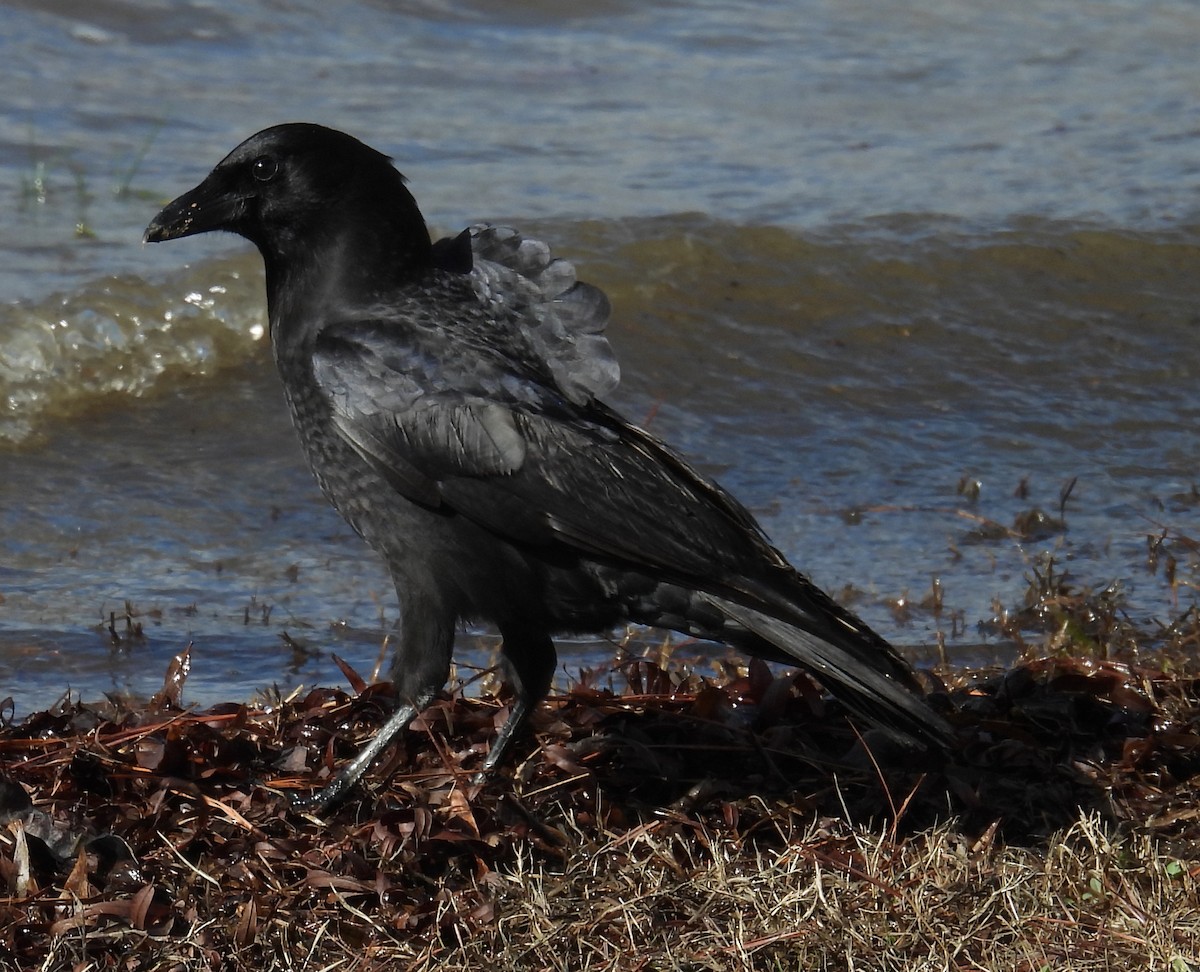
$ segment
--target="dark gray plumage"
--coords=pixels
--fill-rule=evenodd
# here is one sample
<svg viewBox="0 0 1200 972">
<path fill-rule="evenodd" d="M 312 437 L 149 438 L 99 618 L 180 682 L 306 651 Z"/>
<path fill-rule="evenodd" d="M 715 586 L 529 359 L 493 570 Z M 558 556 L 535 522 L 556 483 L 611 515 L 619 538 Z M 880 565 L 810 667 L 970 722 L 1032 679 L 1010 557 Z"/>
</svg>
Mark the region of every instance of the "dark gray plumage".
<svg viewBox="0 0 1200 972">
<path fill-rule="evenodd" d="M 414 201 L 388 158 L 343 133 L 313 125 L 289 123 L 259 132 L 232 151 L 201 184 L 164 208 L 145 232 L 151 242 L 216 230 L 232 231 L 255 243 L 265 260 L 270 333 L 279 373 L 309 462 L 326 496 L 391 568 L 402 610 L 393 676 L 401 707 L 376 737 L 310 804 L 324 808 L 344 794 L 381 750 L 439 692 L 448 675 L 455 629 L 464 617 L 496 624 L 518 699 L 483 765 L 489 771 L 501 760 L 532 707 L 546 694 L 555 665 L 554 632 L 603 630 L 627 622 L 661 626 L 733 645 L 755 656 L 803 665 L 861 717 L 910 744 L 939 748 L 950 738 L 947 725 L 924 704 L 910 669 L 886 642 L 791 567 L 735 499 L 646 432 L 628 423 L 599 400 L 618 383 L 618 366 L 603 334 L 610 308 L 602 291 L 576 280 L 573 266 L 511 229 L 482 225 L 434 245 Z"/>
</svg>

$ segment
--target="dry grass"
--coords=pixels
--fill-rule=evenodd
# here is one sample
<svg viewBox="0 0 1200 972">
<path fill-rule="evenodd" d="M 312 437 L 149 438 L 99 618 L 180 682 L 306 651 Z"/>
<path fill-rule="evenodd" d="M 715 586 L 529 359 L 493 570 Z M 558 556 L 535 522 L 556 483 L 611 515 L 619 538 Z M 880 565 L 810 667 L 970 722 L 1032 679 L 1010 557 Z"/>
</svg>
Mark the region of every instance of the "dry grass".
<svg viewBox="0 0 1200 972">
<path fill-rule="evenodd" d="M 1011 969 L 1186 968 L 1197 959 L 1200 925 L 1195 872 L 1156 850 L 1146 835 L 1117 837 L 1095 817 L 1086 817 L 1037 851 L 967 840 L 947 825 L 896 842 L 891 834 L 826 823 L 792 834 L 781 853 L 749 852 L 737 842 L 709 833 L 696 833 L 705 858 L 679 864 L 675 839 L 659 837 L 654 824 L 627 843 L 638 865 L 608 862 L 604 845 L 585 854 L 547 889 L 545 877 L 519 868 L 505 878 L 514 883 L 511 908 L 490 933 L 458 947 L 425 954 L 415 968 L 478 968 L 491 953 L 517 960 L 513 967 L 536 969 Z"/>
<path fill-rule="evenodd" d="M 782 847 L 768 850 L 693 822 L 649 821 L 622 835 L 577 833 L 580 843 L 554 868 L 527 851 L 482 876 L 479 887 L 489 904 L 463 912 L 456 893 L 441 895 L 434 917 L 440 933 L 408 935 L 376 893 L 347 879 L 341 888 L 331 879 L 311 904 L 272 915 L 256 911 L 253 899 L 223 899 L 220 876 L 197 871 L 197 879 L 212 885 L 182 909 L 187 928 L 154 927 L 152 884 L 116 901 L 130 908 L 102 908 L 60 891 L 39 909 L 56 914 L 44 960 L 19 967 L 50 969 L 86 968 L 477 969 L 750 969 L 1156 969 L 1185 972 L 1200 963 L 1200 900 L 1196 894 L 1200 865 L 1167 854 L 1149 834 L 1123 834 L 1091 815 L 1037 848 L 1006 847 L 986 838 L 972 841 L 948 824 L 897 841 L 894 834 L 826 820 L 780 836 Z"/>
</svg>

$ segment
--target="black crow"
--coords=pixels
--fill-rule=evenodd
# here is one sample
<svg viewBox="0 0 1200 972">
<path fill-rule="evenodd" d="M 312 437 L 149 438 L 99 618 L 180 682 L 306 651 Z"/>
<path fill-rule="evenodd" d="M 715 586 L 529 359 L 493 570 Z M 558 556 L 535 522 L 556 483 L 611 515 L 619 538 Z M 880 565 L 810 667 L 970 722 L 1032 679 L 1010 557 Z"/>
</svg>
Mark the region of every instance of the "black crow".
<svg viewBox="0 0 1200 972">
<path fill-rule="evenodd" d="M 482 767 L 485 773 L 501 762 L 527 717 L 548 690 L 556 663 L 553 634 L 606 630 L 632 621 L 730 644 L 758 658 L 802 665 L 860 717 L 910 746 L 941 750 L 951 737 L 946 723 L 926 705 L 910 669 L 889 644 L 788 564 L 740 502 L 649 433 L 629 423 L 600 400 L 618 384 L 618 367 L 603 332 L 611 309 L 601 290 L 576 280 L 574 267 L 510 228 L 479 224 L 450 239 L 432 243 L 419 208 L 389 158 L 346 134 L 311 124 L 287 124 L 265 129 L 236 147 L 198 186 L 169 204 L 148 225 L 146 241 L 163 241 L 215 230 L 233 231 L 256 245 L 265 263 L 270 339 L 288 403 L 310 465 L 328 500 L 388 563 L 402 608 L 392 676 L 399 709 L 358 756 L 306 805 L 324 808 L 339 799 L 390 741 L 438 694 L 448 676 L 455 630 L 464 618 L 494 623 L 517 698 Z"/>
</svg>

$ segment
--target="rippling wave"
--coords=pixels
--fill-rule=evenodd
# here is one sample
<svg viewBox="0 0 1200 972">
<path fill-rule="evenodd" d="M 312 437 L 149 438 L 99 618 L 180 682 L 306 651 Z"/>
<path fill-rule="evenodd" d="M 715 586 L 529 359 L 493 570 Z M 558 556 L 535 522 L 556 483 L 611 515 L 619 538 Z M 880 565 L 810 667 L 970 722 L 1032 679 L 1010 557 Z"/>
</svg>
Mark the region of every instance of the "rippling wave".
<svg viewBox="0 0 1200 972">
<path fill-rule="evenodd" d="M 863 366 L 837 376 L 844 395 L 868 398 L 881 387 L 869 352 L 902 331 L 911 346 L 927 340 L 929 356 L 953 360 L 905 383 L 912 394 L 950 386 L 961 362 L 994 359 L 996 370 L 1052 380 L 1062 344 L 1078 340 L 1099 366 L 1128 367 L 1136 355 L 1152 373 L 1174 363 L 1155 353 L 1172 328 L 1195 326 L 1200 288 L 1196 283 L 1200 248 L 1176 236 L 1037 223 L 984 236 L 939 221 L 899 217 L 811 235 L 770 227 L 741 227 L 698 216 L 551 225 L 559 249 L 575 253 L 583 277 L 603 284 L 618 302 L 617 340 L 635 341 L 661 376 L 675 355 L 699 353 L 724 332 L 772 339 L 748 343 L 737 357 L 755 364 L 742 370 L 752 383 L 729 392 L 740 400 L 753 397 L 760 370 L 820 381 L 825 370 L 822 340 L 862 346 Z M 50 418 L 77 414 L 99 399 L 143 396 L 185 376 L 203 378 L 242 361 L 264 340 L 265 318 L 261 265 L 252 252 L 200 263 L 157 283 L 129 275 L 92 282 L 74 292 L 0 307 L 0 401 L 0 439 L 19 444 Z M 647 314 L 687 326 L 638 325 Z M 734 301 L 737 313 L 721 312 Z"/>
<path fill-rule="evenodd" d="M 0 399 L 6 407 L 0 413 L 0 439 L 16 444 L 31 436 L 44 420 L 83 412 L 99 400 L 142 396 L 182 377 L 205 377 L 244 359 L 265 335 L 265 313 L 261 307 L 262 275 L 249 257 L 206 263 L 157 285 L 132 276 L 105 279 L 72 293 L 52 296 L 43 300 L 0 307 Z"/>
</svg>

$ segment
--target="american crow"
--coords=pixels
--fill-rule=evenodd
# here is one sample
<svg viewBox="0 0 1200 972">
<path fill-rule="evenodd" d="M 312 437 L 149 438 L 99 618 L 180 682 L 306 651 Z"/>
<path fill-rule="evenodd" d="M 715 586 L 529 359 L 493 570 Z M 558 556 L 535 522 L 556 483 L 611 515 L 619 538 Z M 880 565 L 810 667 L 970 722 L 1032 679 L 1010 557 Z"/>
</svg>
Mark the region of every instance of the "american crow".
<svg viewBox="0 0 1200 972">
<path fill-rule="evenodd" d="M 611 309 L 602 291 L 576 280 L 573 265 L 552 257 L 547 246 L 507 228 L 481 224 L 433 244 L 416 204 L 389 158 L 344 133 L 311 124 L 287 124 L 265 129 L 236 147 L 198 186 L 167 205 L 146 229 L 146 241 L 162 241 L 214 230 L 235 232 L 256 245 L 265 263 L 270 336 L 285 393 L 312 470 L 330 502 L 387 562 L 403 609 L 392 675 L 400 705 L 369 745 L 306 805 L 325 808 L 340 798 L 398 733 L 432 700 L 448 678 L 455 629 L 463 618 L 496 624 L 517 698 L 482 767 L 485 773 L 501 762 L 530 711 L 547 693 L 556 663 L 553 633 L 605 630 L 631 621 L 730 644 L 762 659 L 803 665 L 860 717 L 910 746 L 940 749 L 949 740 L 949 727 L 924 703 L 910 669 L 890 645 L 788 564 L 740 502 L 653 436 L 631 424 L 600 400 L 618 381 L 618 367 L 603 332 Z"/>
</svg>

